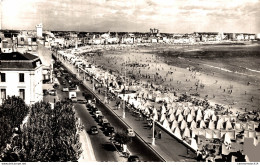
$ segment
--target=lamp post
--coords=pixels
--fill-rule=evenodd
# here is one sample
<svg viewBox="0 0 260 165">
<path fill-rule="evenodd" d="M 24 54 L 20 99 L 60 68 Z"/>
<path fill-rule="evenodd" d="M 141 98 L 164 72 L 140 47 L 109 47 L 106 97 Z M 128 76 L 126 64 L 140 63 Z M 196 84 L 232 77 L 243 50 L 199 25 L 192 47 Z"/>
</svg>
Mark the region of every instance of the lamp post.
<svg viewBox="0 0 260 165">
<path fill-rule="evenodd" d="M 152 139 L 152 145 L 155 145 L 155 136 L 154 132 L 155 128 L 155 120 L 154 120 L 155 118 L 155 114 L 153 114 L 153 127 L 152 132 L 153 130 L 152 136 L 153 134 Z"/>
</svg>

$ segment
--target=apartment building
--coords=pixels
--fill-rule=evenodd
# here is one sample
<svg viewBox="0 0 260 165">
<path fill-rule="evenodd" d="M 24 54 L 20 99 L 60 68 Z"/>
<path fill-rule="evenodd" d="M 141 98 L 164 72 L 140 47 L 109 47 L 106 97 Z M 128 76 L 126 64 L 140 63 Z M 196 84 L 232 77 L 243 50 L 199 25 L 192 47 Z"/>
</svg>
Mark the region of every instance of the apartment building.
<svg viewBox="0 0 260 165">
<path fill-rule="evenodd" d="M 27 53 L 23 54 L 18 52 L 13 52 L 9 53 L 1 53 L 0 56 L 0 104 L 2 104 L 5 99 L 9 96 L 13 96 L 13 95 L 21 97 L 25 102 L 25 103 L 29 105 L 42 100 L 43 99 L 42 88 L 42 64 L 41 60 L 37 56 Z"/>
</svg>

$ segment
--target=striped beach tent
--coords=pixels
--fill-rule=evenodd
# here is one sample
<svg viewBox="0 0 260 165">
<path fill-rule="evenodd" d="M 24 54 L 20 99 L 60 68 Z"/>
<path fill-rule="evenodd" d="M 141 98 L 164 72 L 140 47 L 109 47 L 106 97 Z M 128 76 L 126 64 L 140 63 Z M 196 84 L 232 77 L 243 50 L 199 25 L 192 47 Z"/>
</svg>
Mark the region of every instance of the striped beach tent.
<svg viewBox="0 0 260 165">
<path fill-rule="evenodd" d="M 187 122 L 184 120 L 182 120 L 180 125 L 180 129 L 183 130 L 187 127 Z"/>
<path fill-rule="evenodd" d="M 213 137 L 213 130 L 207 129 L 205 129 L 206 134 L 205 132 L 206 135 L 205 136 L 206 139 L 212 139 Z"/>
<path fill-rule="evenodd" d="M 210 120 L 208 127 L 208 128 L 213 130 L 214 128 L 215 130 L 215 124 L 213 120 Z"/>
<path fill-rule="evenodd" d="M 162 105 L 161 108 L 161 112 L 162 114 L 166 113 L 166 109 L 164 105 Z"/>
<path fill-rule="evenodd" d="M 163 127 L 168 130 L 170 130 L 169 124 L 167 120 L 165 119 L 162 124 L 163 124 Z"/>
<path fill-rule="evenodd" d="M 175 115 L 177 116 L 181 114 L 182 114 L 183 111 L 182 108 L 178 107 L 178 109 L 176 111 Z"/>
<path fill-rule="evenodd" d="M 172 106 L 169 110 L 168 114 L 170 115 L 175 113 L 175 108 L 173 107 Z"/>
<path fill-rule="evenodd" d="M 214 113 L 211 117 L 211 120 L 216 121 L 217 121 L 217 117 Z"/>
<path fill-rule="evenodd" d="M 191 138 L 191 134 L 189 128 L 187 127 L 185 127 L 185 131 L 184 129 L 182 136 L 183 140 L 185 138 Z"/>
<path fill-rule="evenodd" d="M 187 118 L 187 122 L 189 122 L 189 123 L 193 120 L 193 116 L 190 114 L 188 114 Z"/>
<path fill-rule="evenodd" d="M 232 125 L 230 121 L 231 120 L 227 120 L 225 123 L 226 125 L 225 129 L 228 130 L 229 130 L 233 129 Z"/>
<path fill-rule="evenodd" d="M 184 107 L 183 115 L 186 116 L 189 114 L 190 114 L 190 109 L 188 107 Z"/>
<path fill-rule="evenodd" d="M 173 113 L 169 116 L 168 121 L 170 122 L 174 122 L 172 121 L 176 120 L 175 115 Z"/>
<path fill-rule="evenodd" d="M 182 139 L 181 134 L 179 127 L 176 127 L 173 133 L 177 138 Z"/>
<path fill-rule="evenodd" d="M 175 119 L 171 124 L 171 128 L 170 128 L 173 132 L 175 128 L 178 127 L 178 123 Z"/>
<path fill-rule="evenodd" d="M 217 122 L 217 124 L 216 129 L 220 130 L 223 129 L 223 120 L 221 119 L 220 118 Z"/>
<path fill-rule="evenodd" d="M 177 117 L 177 121 L 178 123 L 182 121 L 183 119 L 183 115 L 181 114 L 180 113 Z"/>
<path fill-rule="evenodd" d="M 195 121 L 193 120 L 190 125 L 190 129 L 192 130 L 197 128 L 197 125 Z"/>
<path fill-rule="evenodd" d="M 163 113 L 160 118 L 159 122 L 162 123 L 166 118 L 165 114 Z"/>
<path fill-rule="evenodd" d="M 213 138 L 216 139 L 220 139 L 221 138 L 221 134 L 220 130 L 213 130 Z"/>
<path fill-rule="evenodd" d="M 206 125 L 204 121 L 202 120 L 201 119 L 199 126 L 201 128 L 206 128 Z"/>
</svg>

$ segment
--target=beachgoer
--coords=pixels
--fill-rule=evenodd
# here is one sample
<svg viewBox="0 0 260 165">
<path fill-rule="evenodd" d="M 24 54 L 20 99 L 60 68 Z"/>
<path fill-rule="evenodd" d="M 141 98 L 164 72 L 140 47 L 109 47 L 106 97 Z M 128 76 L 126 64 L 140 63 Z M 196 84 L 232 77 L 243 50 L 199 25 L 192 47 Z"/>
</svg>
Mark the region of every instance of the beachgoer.
<svg viewBox="0 0 260 165">
<path fill-rule="evenodd" d="M 161 130 L 159 130 L 158 137 L 160 140 L 161 138 Z"/>
<path fill-rule="evenodd" d="M 158 137 L 157 136 L 157 130 L 154 130 L 154 138 Z"/>
</svg>

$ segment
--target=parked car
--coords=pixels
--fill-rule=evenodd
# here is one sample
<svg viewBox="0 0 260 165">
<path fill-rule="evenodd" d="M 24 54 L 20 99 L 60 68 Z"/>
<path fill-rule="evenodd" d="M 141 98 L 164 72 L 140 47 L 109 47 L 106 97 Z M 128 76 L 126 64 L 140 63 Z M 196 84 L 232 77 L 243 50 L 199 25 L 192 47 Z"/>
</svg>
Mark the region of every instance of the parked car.
<svg viewBox="0 0 260 165">
<path fill-rule="evenodd" d="M 58 84 L 54 84 L 53 87 L 54 88 L 58 88 L 60 86 Z"/>
<path fill-rule="evenodd" d="M 48 93 L 53 96 L 56 96 L 56 90 L 52 89 L 53 90 L 49 90 Z"/>
<path fill-rule="evenodd" d="M 104 125 L 102 125 L 104 130 L 104 132 L 106 132 L 109 126 L 110 128 L 111 124 L 109 123 L 104 123 Z"/>
<path fill-rule="evenodd" d="M 65 87 L 61 90 L 64 92 L 69 92 L 69 88 L 67 87 Z"/>
<path fill-rule="evenodd" d="M 102 112 L 100 111 L 96 111 L 95 113 L 94 111 L 95 118 L 98 118 L 99 115 L 102 115 Z"/>
<path fill-rule="evenodd" d="M 77 99 L 77 103 L 84 104 L 88 103 L 87 102 L 86 100 L 82 99 Z"/>
<path fill-rule="evenodd" d="M 129 128 L 128 130 L 127 128 L 127 135 L 131 137 L 134 137 L 135 135 L 135 131 L 134 133 L 133 129 Z"/>
<path fill-rule="evenodd" d="M 128 162 L 141 162 L 139 157 L 135 155 L 132 155 L 128 157 Z"/>
<path fill-rule="evenodd" d="M 98 128 L 96 126 L 92 126 L 90 129 L 90 134 L 94 134 L 92 135 L 97 134 L 98 134 Z"/>
<path fill-rule="evenodd" d="M 108 120 L 105 118 L 103 118 L 101 124 L 104 125 L 106 123 L 108 123 Z"/>
<path fill-rule="evenodd" d="M 114 127 L 110 126 L 108 126 L 106 130 L 104 132 L 105 135 L 113 137 L 115 134 Z"/>
<path fill-rule="evenodd" d="M 97 119 L 97 122 L 101 124 L 104 117 L 103 115 L 99 115 Z"/>
</svg>

